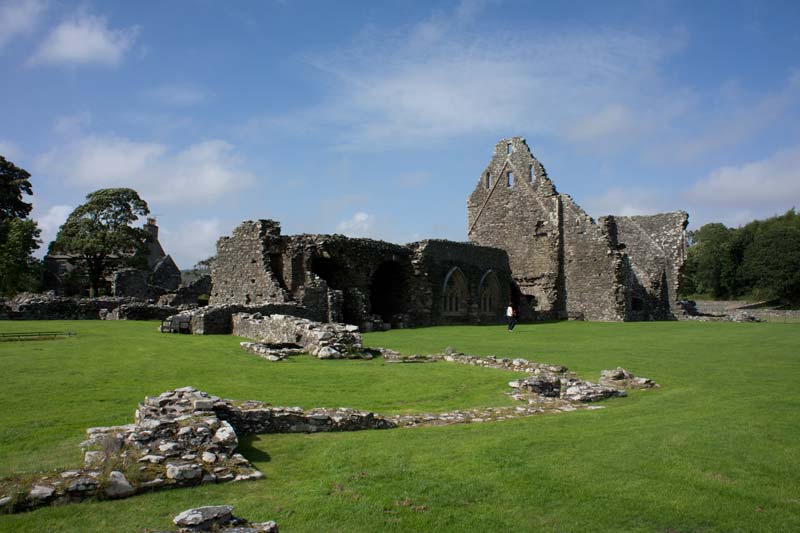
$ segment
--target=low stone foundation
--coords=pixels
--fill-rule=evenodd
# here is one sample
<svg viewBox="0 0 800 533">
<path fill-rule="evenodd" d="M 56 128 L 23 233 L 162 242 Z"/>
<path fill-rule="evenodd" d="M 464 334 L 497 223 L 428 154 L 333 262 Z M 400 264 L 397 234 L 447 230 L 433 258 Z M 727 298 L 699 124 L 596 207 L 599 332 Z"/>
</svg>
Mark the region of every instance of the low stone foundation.
<svg viewBox="0 0 800 533">
<path fill-rule="evenodd" d="M 334 323 L 323 323 L 287 315 L 276 314 L 265 316 L 259 313 L 253 314 L 239 313 L 232 316 L 233 334 L 242 337 L 253 339 L 263 344 L 280 346 L 295 345 L 321 359 L 340 359 L 355 356 L 360 357 L 363 350 L 362 339 L 357 326 Z"/>
<path fill-rule="evenodd" d="M 302 306 L 294 304 L 272 304 L 257 306 L 231 305 L 221 305 L 209 306 L 186 310 L 174 315 L 167 317 L 163 320 L 171 325 L 171 330 L 175 332 L 179 331 L 198 335 L 221 334 L 231 334 L 233 330 L 233 316 L 238 313 L 248 313 L 265 315 L 280 314 L 306 318 L 312 315 L 311 311 Z M 187 324 L 186 328 L 180 328 L 177 324 Z M 162 331 L 169 332 L 170 328 L 163 327 Z"/>
<path fill-rule="evenodd" d="M 442 413 L 386 416 L 347 408 L 304 410 L 298 407 L 275 407 L 263 402 L 225 400 L 188 386 L 147 398 L 136 410 L 134 424 L 120 426 L 88 428 L 88 439 L 81 445 L 85 450 L 84 467 L 40 476 L 33 479 L 0 481 L 0 512 L 19 512 L 46 505 L 76 502 L 89 498 L 106 499 L 121 498 L 148 491 L 201 484 L 259 479 L 263 476 L 245 457 L 235 452 L 239 435 L 255 433 L 316 433 L 495 421 L 539 414 L 603 408 L 590 403 L 608 397 L 625 395 L 625 387 L 658 387 L 648 378 L 637 378 L 623 368 L 602 371 L 602 385 L 580 380 L 563 366 L 537 363 L 524 359 L 469 356 L 449 349 L 447 353 L 406 358 L 390 350 L 376 349 L 388 359 L 400 362 L 449 362 L 529 373 L 529 377 L 511 381 L 509 396 L 525 404 L 521 406 L 476 408 Z M 264 318 L 248 316 L 244 320 L 252 327 Z"/>
</svg>

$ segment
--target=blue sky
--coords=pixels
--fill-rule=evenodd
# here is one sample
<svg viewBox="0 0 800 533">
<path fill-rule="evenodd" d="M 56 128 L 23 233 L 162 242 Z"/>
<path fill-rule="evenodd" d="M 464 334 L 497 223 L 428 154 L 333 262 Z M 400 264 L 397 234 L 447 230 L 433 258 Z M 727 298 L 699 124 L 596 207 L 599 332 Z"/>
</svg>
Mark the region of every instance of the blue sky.
<svg viewBox="0 0 800 533">
<path fill-rule="evenodd" d="M 392 1 L 129 1 L 0 0 L 0 154 L 32 172 L 34 214 L 44 231 L 45 246 L 72 209 L 97 188 L 124 186 L 137 189 L 158 218 L 163 245 L 183 269 L 214 253 L 214 242 L 244 219 L 271 218 L 282 221 L 284 233 L 341 233 L 404 242 L 426 238 L 466 239 L 466 202 L 499 138 L 523 135 L 561 192 L 570 194 L 591 216 L 642 214 L 687 209 L 693 229 L 713 220 L 734 226 L 800 205 L 800 3 L 771 1 L 532 2 L 515 0 L 426 2 Z"/>
</svg>

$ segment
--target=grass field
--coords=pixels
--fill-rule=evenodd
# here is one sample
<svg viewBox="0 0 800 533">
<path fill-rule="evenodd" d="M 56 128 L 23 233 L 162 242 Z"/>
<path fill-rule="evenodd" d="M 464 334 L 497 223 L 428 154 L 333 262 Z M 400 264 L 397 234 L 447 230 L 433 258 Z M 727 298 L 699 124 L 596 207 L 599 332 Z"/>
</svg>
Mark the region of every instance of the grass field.
<svg viewBox="0 0 800 533">
<path fill-rule="evenodd" d="M 284 531 L 501 531 L 505 530 L 664 531 L 800 531 L 800 326 L 796 324 L 666 323 L 560 323 L 519 325 L 511 335 L 499 327 L 442 327 L 368 334 L 364 344 L 394 348 L 406 353 L 432 353 L 451 346 L 468 353 L 522 357 L 566 365 L 587 379 L 596 379 L 600 370 L 620 365 L 662 383 L 662 388 L 604 402 L 606 409 L 459 426 L 313 435 L 262 435 L 244 441 L 239 448 L 265 475 L 265 480 L 160 492 L 119 501 L 91 502 L 0 517 L 0 531 L 148 531 L 169 528 L 171 517 L 188 507 L 230 503 L 237 514 L 255 521 L 275 519 Z M 73 330 L 78 336 L 67 339 L 0 343 L 3 390 L 0 414 L 0 477 L 79 465 L 81 457 L 78 447 L 86 427 L 131 422 L 136 403 L 144 397 L 187 384 L 229 398 L 265 400 L 277 405 L 353 407 L 388 413 L 441 411 L 456 408 L 512 404 L 504 393 L 513 373 L 448 364 L 392 365 L 374 361 L 318 361 L 304 355 L 275 365 L 239 350 L 237 337 L 161 335 L 153 322 L 0 322 L 0 332 L 24 330 Z"/>
</svg>

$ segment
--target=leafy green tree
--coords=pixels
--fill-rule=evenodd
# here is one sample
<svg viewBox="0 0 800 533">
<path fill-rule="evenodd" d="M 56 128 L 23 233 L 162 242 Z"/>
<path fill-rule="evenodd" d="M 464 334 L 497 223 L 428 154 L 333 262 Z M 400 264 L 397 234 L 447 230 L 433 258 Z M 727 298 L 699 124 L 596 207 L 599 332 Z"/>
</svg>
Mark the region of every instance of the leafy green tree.
<svg viewBox="0 0 800 533">
<path fill-rule="evenodd" d="M 40 289 L 41 263 L 32 256 L 33 251 L 39 247 L 39 238 L 40 232 L 35 221 L 26 219 L 32 210 L 32 204 L 23 200 L 23 195 L 32 195 L 32 189 L 28 172 L 0 156 L 0 295 L 9 296 L 25 290 L 34 291 Z"/>
<path fill-rule="evenodd" d="M 693 245 L 688 249 L 687 262 L 684 274 L 684 292 L 690 289 L 699 294 L 706 294 L 720 298 L 728 297 L 731 293 L 735 272 L 735 267 L 731 260 L 731 239 L 733 230 L 719 223 L 711 223 L 703 226 L 690 234 Z"/>
<path fill-rule="evenodd" d="M 121 266 L 139 266 L 145 255 L 146 245 L 149 235 L 145 230 L 129 225 L 139 218 L 149 214 L 149 209 L 145 201 L 141 199 L 135 190 L 128 188 L 100 189 L 87 195 L 87 201 L 72 212 L 60 229 L 55 240 L 50 245 L 51 252 L 73 255 L 80 261 L 88 274 L 92 295 L 97 295 L 104 278 L 111 269 Z"/>
<path fill-rule="evenodd" d="M 23 194 L 32 195 L 32 189 L 30 181 L 30 174 L 25 170 L 18 167 L 0 155 L 0 221 L 9 220 L 13 218 L 25 219 L 29 215 L 32 209 L 32 204 L 23 201 Z"/>
<path fill-rule="evenodd" d="M 35 221 L 13 218 L 0 223 L 0 277 L 0 295 L 11 296 L 22 291 L 37 292 L 41 287 L 41 262 L 30 255 L 38 246 L 38 240 L 40 232 Z"/>
</svg>

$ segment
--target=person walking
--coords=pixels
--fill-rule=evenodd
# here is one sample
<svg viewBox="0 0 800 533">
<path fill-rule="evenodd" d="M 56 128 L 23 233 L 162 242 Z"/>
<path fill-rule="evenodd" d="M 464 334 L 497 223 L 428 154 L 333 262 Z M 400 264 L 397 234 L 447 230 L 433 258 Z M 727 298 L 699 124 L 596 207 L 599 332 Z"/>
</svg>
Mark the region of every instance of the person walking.
<svg viewBox="0 0 800 533">
<path fill-rule="evenodd" d="M 506 312 L 506 316 L 508 324 L 508 330 L 509 332 L 513 331 L 516 323 L 516 319 L 517 313 L 515 308 L 514 308 L 512 303 L 509 303 Z"/>
</svg>

